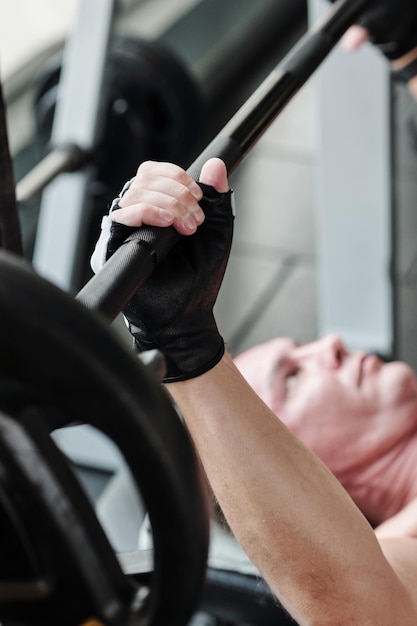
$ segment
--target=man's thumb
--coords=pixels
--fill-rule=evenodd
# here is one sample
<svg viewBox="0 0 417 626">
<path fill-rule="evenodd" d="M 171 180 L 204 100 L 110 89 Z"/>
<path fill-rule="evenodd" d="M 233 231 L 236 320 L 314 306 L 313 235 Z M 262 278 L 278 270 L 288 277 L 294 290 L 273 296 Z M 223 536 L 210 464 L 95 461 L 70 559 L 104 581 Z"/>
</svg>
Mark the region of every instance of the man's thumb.
<svg viewBox="0 0 417 626">
<path fill-rule="evenodd" d="M 200 175 L 199 182 L 210 185 L 215 188 L 219 192 L 227 192 L 229 188 L 226 166 L 222 160 L 218 158 L 210 158 L 203 166 Z"/>
</svg>

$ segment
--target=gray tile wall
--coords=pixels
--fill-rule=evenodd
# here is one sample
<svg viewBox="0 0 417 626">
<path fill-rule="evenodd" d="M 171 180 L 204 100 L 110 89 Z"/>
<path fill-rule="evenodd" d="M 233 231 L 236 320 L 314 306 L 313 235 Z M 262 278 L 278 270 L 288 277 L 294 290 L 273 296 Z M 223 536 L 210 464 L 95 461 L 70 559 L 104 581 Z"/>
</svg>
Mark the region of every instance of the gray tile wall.
<svg viewBox="0 0 417 626">
<path fill-rule="evenodd" d="M 278 335 L 294 337 L 299 342 L 311 341 L 316 335 L 315 270 L 314 252 L 313 163 L 314 146 L 312 126 L 312 85 L 308 82 L 276 120 L 232 177 L 231 184 L 235 191 L 237 209 L 234 245 L 222 292 L 216 306 L 220 326 L 231 352 L 235 354 L 256 344 Z"/>
</svg>

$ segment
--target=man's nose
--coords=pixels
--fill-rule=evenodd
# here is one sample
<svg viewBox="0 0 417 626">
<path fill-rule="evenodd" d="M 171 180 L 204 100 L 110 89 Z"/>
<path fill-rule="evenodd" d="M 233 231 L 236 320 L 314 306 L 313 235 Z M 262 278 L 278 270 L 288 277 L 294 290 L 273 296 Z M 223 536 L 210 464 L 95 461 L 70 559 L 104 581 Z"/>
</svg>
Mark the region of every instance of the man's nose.
<svg viewBox="0 0 417 626">
<path fill-rule="evenodd" d="M 348 353 L 341 339 L 338 335 L 333 334 L 325 337 L 300 348 L 297 358 L 299 364 L 305 367 L 320 368 L 328 370 L 337 370 L 342 364 L 344 358 Z"/>
</svg>

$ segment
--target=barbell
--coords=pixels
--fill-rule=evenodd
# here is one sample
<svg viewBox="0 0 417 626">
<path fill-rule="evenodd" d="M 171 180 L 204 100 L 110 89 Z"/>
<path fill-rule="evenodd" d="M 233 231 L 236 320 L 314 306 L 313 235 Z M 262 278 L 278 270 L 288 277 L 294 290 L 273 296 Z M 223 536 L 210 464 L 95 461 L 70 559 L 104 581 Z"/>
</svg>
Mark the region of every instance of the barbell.
<svg viewBox="0 0 417 626">
<path fill-rule="evenodd" d="M 3 624 L 52 624 L 58 620 L 65 626 L 105 624 L 111 626 L 185 626 L 198 606 L 204 585 L 208 546 L 208 500 L 196 453 L 175 407 L 156 379 L 134 354 L 127 350 L 108 325 L 152 271 L 160 258 L 176 243 L 178 235 L 171 229 L 144 228 L 131 240 L 122 246 L 79 293 L 75 299 L 36 274 L 28 263 L 6 251 L 0 251 L 0 454 L 1 553 L 9 558 L 0 565 L 0 618 Z M 55 429 L 86 422 L 102 431 L 118 446 L 131 472 L 149 515 L 153 533 L 154 553 L 149 585 L 125 574 L 67 460 L 50 437 Z M 224 159 L 230 175 L 301 86 L 308 79 L 366 5 L 366 0 L 339 0 L 319 26 L 309 31 L 189 168 L 189 173 L 197 179 L 203 162 L 212 155 Z"/>
</svg>

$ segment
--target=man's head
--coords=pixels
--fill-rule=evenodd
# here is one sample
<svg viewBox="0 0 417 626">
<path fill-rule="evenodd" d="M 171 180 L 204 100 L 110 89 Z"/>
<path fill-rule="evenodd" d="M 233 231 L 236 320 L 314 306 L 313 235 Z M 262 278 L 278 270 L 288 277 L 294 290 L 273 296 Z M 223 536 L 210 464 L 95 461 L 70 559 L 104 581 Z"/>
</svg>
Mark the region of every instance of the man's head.
<svg viewBox="0 0 417 626">
<path fill-rule="evenodd" d="M 247 351 L 234 360 L 250 384 L 266 403 L 310 449 L 314 451 L 339 479 L 367 516 L 378 523 L 403 506 L 406 486 L 400 480 L 400 463 L 407 453 L 410 441 L 416 440 L 417 426 L 417 380 L 410 367 L 402 362 L 383 363 L 378 357 L 358 351 L 349 353 L 338 336 L 333 335 L 299 347 L 291 339 L 278 338 Z M 395 503 L 392 493 L 395 486 Z"/>
</svg>

